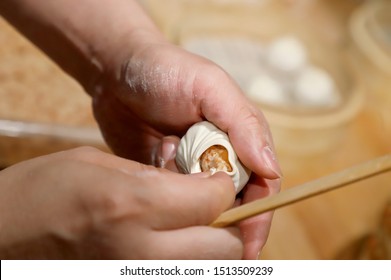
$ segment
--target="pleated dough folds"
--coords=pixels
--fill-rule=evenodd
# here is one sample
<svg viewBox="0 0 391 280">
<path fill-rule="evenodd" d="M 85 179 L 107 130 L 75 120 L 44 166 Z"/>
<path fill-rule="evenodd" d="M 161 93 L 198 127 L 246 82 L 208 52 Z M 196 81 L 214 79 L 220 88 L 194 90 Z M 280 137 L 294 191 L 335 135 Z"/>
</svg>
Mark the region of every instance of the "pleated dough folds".
<svg viewBox="0 0 391 280">
<path fill-rule="evenodd" d="M 229 163 L 232 168 L 231 172 L 225 171 L 232 178 L 237 194 L 245 186 L 249 179 L 251 171 L 242 164 L 239 160 L 229 140 L 228 135 L 209 122 L 203 121 L 192 126 L 181 140 L 176 155 L 176 162 L 180 171 L 187 174 L 201 172 L 200 159 L 201 156 L 209 147 L 218 145 L 223 146 L 228 152 L 228 157 Z"/>
</svg>

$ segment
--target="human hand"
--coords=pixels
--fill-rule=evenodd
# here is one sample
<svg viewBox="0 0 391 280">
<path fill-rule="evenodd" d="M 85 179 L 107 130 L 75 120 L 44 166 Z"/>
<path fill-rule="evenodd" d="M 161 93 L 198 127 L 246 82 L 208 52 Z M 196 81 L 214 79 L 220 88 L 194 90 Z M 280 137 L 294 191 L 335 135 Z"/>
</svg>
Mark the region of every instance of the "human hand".
<svg viewBox="0 0 391 280">
<path fill-rule="evenodd" d="M 174 157 L 178 138 L 165 137 L 171 135 L 181 137 L 191 125 L 202 120 L 208 120 L 227 133 L 241 161 L 254 172 L 254 179 L 243 192 L 243 202 L 278 192 L 280 182 L 265 180 L 278 178 L 280 171 L 273 152 L 273 144 L 267 123 L 261 112 L 248 102 L 238 87 L 222 69 L 207 60 L 191 54 L 166 42 L 160 32 L 139 5 L 137 1 L 125 0 L 101 1 L 98 6 L 94 0 L 59 0 L 52 3 L 44 0 L 22 0 L 18 1 L 4 0 L 0 2 L 0 13 L 55 61 L 65 71 L 77 80 L 93 98 L 95 114 L 107 142 L 118 155 L 145 163 L 151 163 L 175 169 L 171 164 Z M 264 245 L 266 233 L 252 243 L 248 236 L 267 230 L 270 225 L 271 218 L 270 214 L 260 218 L 243 232 L 245 241 L 245 258 L 256 258 L 256 253 L 246 253 L 258 251 Z M 78 13 L 74 12 L 75 4 L 78 8 Z"/>
<path fill-rule="evenodd" d="M 273 180 L 280 176 L 280 170 L 273 151 L 273 142 L 268 125 L 262 113 L 249 102 L 235 83 L 221 68 L 209 61 L 161 40 L 136 44 L 127 60 L 115 68 L 120 75 L 107 76 L 92 95 L 94 99 L 94 109 L 96 118 L 107 142 L 116 154 L 139 161 L 164 167 L 175 170 L 174 158 L 179 139 L 192 124 L 204 120 L 208 120 L 227 133 L 241 161 L 255 173 L 251 182 L 243 192 L 243 198 L 239 202 L 244 203 L 278 192 L 280 187 L 280 180 Z M 265 243 L 270 226 L 272 214 L 269 213 L 242 223 L 242 230 L 246 243 L 245 258 L 256 258 L 259 251 Z"/>
<path fill-rule="evenodd" d="M 0 259 L 188 259 L 238 259 L 242 257 L 243 246 L 238 229 L 234 227 L 219 229 L 208 226 L 221 212 L 232 206 L 234 199 L 234 189 L 231 179 L 222 173 L 211 176 L 207 174 L 184 175 L 127 160 L 89 148 L 80 148 L 37 158 L 17 164 L 0 172 Z"/>
<path fill-rule="evenodd" d="M 112 72 L 99 81 L 92 94 L 94 101 L 94 112 L 107 142 L 116 154 L 148 164 L 156 164 L 155 159 L 159 157 L 166 162 L 175 156 L 175 151 L 173 147 L 165 149 L 165 154 L 156 154 L 157 148 L 175 143 L 172 138 L 163 138 L 169 135 L 183 136 L 189 127 L 195 123 L 204 120 L 208 120 L 227 133 L 240 159 L 245 165 L 256 173 L 266 178 L 273 179 L 280 177 L 281 172 L 273 151 L 273 143 L 268 124 L 262 113 L 249 102 L 233 80 L 219 67 L 210 61 L 197 56 L 171 44 L 158 39 L 158 42 L 138 44 L 121 65 L 114 66 Z"/>
</svg>

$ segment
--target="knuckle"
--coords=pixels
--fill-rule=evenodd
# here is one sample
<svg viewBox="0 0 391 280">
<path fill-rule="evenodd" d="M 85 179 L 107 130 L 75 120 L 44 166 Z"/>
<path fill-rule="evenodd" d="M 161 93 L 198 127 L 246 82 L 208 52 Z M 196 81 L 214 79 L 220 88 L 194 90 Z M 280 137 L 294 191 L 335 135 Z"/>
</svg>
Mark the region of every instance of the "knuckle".
<svg viewBox="0 0 391 280">
<path fill-rule="evenodd" d="M 101 153 L 102 152 L 98 149 L 94 147 L 88 146 L 80 146 L 82 147 L 78 147 L 71 150 L 71 153 L 76 155 L 81 158 L 87 158 L 93 156 L 94 156 Z"/>
<path fill-rule="evenodd" d="M 100 150 L 94 147 L 88 146 L 82 146 L 61 152 L 60 153 L 60 154 L 63 158 L 68 159 L 83 161 L 87 161 L 92 158 L 95 158 L 102 153 Z"/>
<path fill-rule="evenodd" d="M 96 192 L 87 192 L 83 199 L 85 207 L 91 219 L 94 223 L 102 224 L 111 222 L 119 219 L 125 215 L 124 210 L 127 209 L 126 204 L 132 202 L 125 202 L 124 196 L 121 193 L 114 190 L 110 190 L 110 188 L 101 188 Z"/>
</svg>

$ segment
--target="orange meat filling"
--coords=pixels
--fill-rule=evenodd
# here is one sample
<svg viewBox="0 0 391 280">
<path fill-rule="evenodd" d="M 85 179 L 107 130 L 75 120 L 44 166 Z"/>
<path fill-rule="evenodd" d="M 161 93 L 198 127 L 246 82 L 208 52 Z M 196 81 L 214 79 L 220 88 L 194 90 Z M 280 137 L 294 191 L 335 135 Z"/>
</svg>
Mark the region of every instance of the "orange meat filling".
<svg viewBox="0 0 391 280">
<path fill-rule="evenodd" d="M 226 148 L 220 145 L 214 145 L 209 148 L 201 155 L 200 160 L 200 165 L 201 169 L 203 172 L 212 170 L 215 171 L 220 171 L 231 172 L 232 168 L 229 162 L 228 157 L 228 152 Z"/>
</svg>

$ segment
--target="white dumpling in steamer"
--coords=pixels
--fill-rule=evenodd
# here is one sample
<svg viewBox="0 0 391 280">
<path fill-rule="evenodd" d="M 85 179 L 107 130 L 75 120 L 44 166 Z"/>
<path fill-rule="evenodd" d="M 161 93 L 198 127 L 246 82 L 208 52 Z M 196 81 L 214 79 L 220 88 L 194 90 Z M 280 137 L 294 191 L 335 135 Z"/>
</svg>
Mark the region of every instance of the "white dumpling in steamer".
<svg viewBox="0 0 391 280">
<path fill-rule="evenodd" d="M 236 192 L 237 194 L 245 186 L 249 179 L 251 171 L 242 164 L 238 158 L 229 140 L 228 135 L 209 122 L 203 121 L 192 126 L 182 138 L 178 147 L 176 158 L 177 165 L 180 171 L 187 174 L 200 172 L 208 170 L 212 172 L 223 171 L 227 173 L 232 179 L 234 183 Z"/>
</svg>

